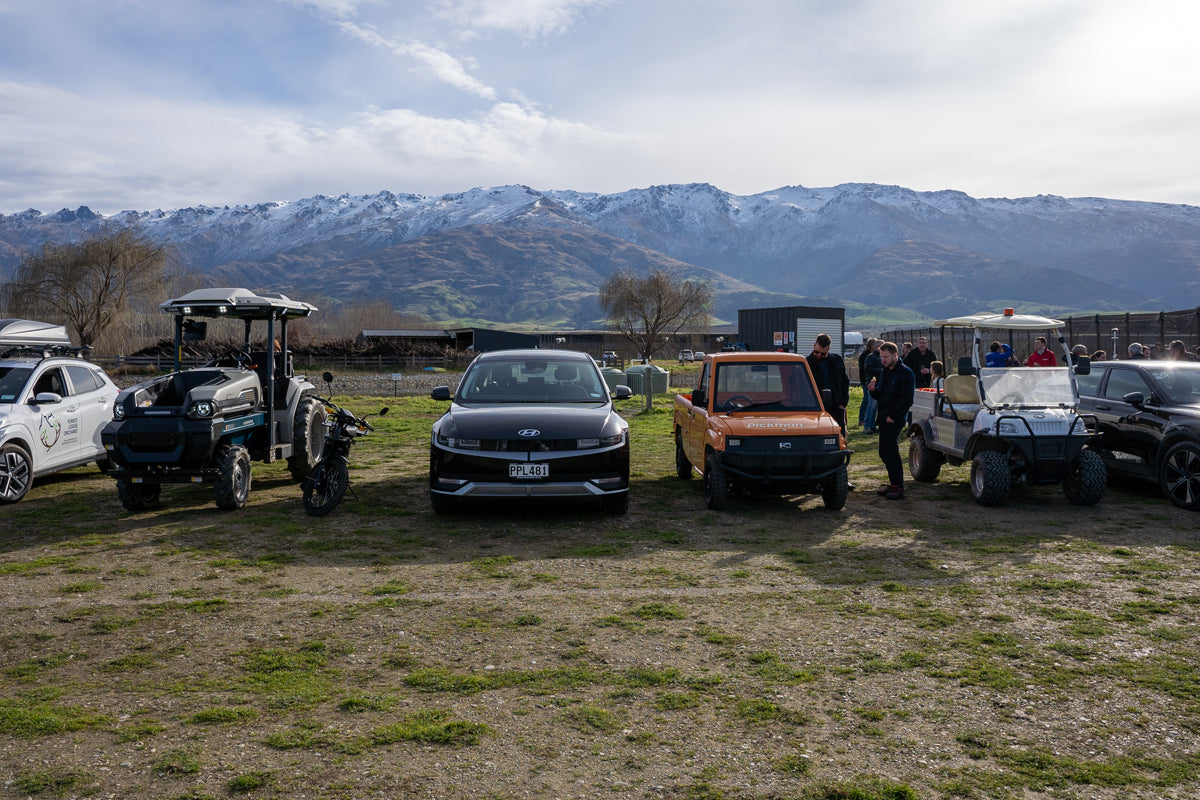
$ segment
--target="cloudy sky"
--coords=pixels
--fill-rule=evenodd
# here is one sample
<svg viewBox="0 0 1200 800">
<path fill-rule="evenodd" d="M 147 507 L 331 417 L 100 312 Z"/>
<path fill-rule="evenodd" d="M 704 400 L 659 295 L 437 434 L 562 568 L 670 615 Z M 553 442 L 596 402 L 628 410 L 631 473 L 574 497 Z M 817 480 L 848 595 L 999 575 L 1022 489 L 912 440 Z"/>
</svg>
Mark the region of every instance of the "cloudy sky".
<svg viewBox="0 0 1200 800">
<path fill-rule="evenodd" d="M 707 182 L 732 193 L 749 194 L 789 185 L 820 187 L 851 181 L 896 184 L 919 190 L 958 189 L 977 197 L 1094 196 L 1200 205 L 1200 3 L 1190 0 L 594 0 L 0 0 L 0 213 L 87 205 L 100 212 L 246 203 L 385 190 L 433 195 L 504 184 L 608 193 L 663 183 Z"/>
</svg>

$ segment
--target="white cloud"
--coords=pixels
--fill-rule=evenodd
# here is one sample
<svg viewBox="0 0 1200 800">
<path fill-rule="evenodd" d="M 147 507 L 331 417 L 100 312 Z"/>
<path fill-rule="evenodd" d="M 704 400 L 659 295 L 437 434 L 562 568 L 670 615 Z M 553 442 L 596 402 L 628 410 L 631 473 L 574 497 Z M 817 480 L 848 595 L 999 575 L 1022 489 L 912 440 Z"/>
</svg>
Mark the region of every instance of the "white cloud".
<svg viewBox="0 0 1200 800">
<path fill-rule="evenodd" d="M 337 26 L 344 32 L 368 44 L 388 50 L 399 56 L 413 59 L 422 66 L 429 75 L 456 88 L 488 100 L 495 99 L 496 91 L 469 74 L 461 61 L 448 53 L 419 41 L 400 42 L 388 39 L 371 28 L 347 21 L 340 21 Z"/>
<path fill-rule="evenodd" d="M 513 32 L 528 38 L 560 34 L 572 27 L 577 20 L 588 12 L 611 4 L 609 0 L 446 0 L 442 4 L 441 14 L 459 27 L 474 30 L 495 30 Z"/>
</svg>

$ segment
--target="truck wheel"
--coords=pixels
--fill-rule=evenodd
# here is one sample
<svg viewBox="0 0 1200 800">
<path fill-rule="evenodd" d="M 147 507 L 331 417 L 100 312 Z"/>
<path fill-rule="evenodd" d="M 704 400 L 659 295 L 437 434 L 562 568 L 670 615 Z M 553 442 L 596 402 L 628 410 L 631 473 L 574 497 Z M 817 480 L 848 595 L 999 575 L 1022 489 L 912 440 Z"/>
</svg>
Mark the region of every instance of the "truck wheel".
<svg viewBox="0 0 1200 800">
<path fill-rule="evenodd" d="M 32 463 L 30 455 L 17 444 L 9 443 L 0 448 L 0 504 L 8 504 L 18 502 L 26 495 L 32 483 Z"/>
<path fill-rule="evenodd" d="M 930 483 L 936 482 L 945 459 L 945 455 L 928 447 L 922 432 L 918 431 L 911 435 L 908 460 L 910 473 L 914 480 Z"/>
<path fill-rule="evenodd" d="M 251 461 L 247 449 L 240 445 L 226 445 L 218 450 L 217 457 L 218 476 L 214 489 L 214 497 L 217 507 L 226 510 L 242 509 L 246 504 L 251 484 Z"/>
<path fill-rule="evenodd" d="M 688 480 L 692 478 L 693 472 L 692 466 L 686 455 L 682 445 L 682 440 L 681 433 L 677 431 L 675 438 L 675 464 L 677 477 L 683 480 Z"/>
<path fill-rule="evenodd" d="M 1063 480 L 1064 492 L 1071 503 L 1078 505 L 1096 505 L 1105 495 L 1107 475 L 1105 465 L 1098 454 L 1090 450 L 1083 450 L 1077 458 L 1069 465 Z"/>
<path fill-rule="evenodd" d="M 125 478 L 117 481 L 118 497 L 123 507 L 129 512 L 141 512 L 157 506 L 160 498 L 161 486 L 157 484 L 135 484 Z"/>
<path fill-rule="evenodd" d="M 1177 506 L 1191 510 L 1200 510 L 1200 448 L 1194 442 L 1181 442 L 1168 449 L 1161 463 L 1159 480 L 1163 493 Z"/>
<path fill-rule="evenodd" d="M 995 506 L 1003 504 L 1008 498 L 1011 482 L 1011 477 L 1007 454 L 995 451 L 984 451 L 977 454 L 972 461 L 970 477 L 971 492 L 977 502 L 984 506 Z"/>
<path fill-rule="evenodd" d="M 293 424 L 293 453 L 287 460 L 289 470 L 294 480 L 302 481 L 321 459 L 324 447 L 325 423 L 327 416 L 324 404 L 312 396 L 304 396 L 299 402 Z"/>
<path fill-rule="evenodd" d="M 706 459 L 703 479 L 705 500 L 708 508 L 715 510 L 723 509 L 727 504 L 729 489 L 728 479 L 723 468 L 714 454 L 709 454 Z"/>
<path fill-rule="evenodd" d="M 843 466 L 822 486 L 822 497 L 825 507 L 834 511 L 841 510 L 847 502 L 849 487 L 847 468 Z"/>
</svg>

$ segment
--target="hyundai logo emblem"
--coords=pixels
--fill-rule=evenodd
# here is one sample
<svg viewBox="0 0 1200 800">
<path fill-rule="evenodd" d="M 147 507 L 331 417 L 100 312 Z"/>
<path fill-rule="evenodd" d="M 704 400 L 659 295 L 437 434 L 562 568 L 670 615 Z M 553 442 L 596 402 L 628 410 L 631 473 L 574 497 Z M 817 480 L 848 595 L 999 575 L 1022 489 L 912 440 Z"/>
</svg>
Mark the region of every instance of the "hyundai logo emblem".
<svg viewBox="0 0 1200 800">
<path fill-rule="evenodd" d="M 522 429 L 518 431 L 518 435 L 525 437 L 534 437 L 540 435 L 540 430 L 536 429 Z"/>
</svg>

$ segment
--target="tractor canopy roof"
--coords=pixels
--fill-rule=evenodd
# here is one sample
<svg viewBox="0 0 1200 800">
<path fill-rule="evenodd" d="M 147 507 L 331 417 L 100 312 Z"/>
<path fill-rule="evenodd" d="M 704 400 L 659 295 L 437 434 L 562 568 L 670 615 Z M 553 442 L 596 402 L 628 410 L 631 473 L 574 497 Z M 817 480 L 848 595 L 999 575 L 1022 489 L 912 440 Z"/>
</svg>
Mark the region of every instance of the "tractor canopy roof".
<svg viewBox="0 0 1200 800">
<path fill-rule="evenodd" d="M 242 288 L 207 288 L 193 291 L 179 298 L 166 301 L 159 306 L 163 311 L 185 316 L 228 317 L 244 319 L 298 318 L 308 316 L 317 309 L 313 304 L 292 300 L 283 294 L 266 292 L 258 293 Z"/>
<path fill-rule="evenodd" d="M 956 317 L 938 321 L 936 325 L 950 327 L 962 327 L 980 329 L 1030 330 L 1040 330 L 1062 328 L 1066 324 L 1060 320 L 1034 315 L 1017 314 L 1011 309 L 1006 309 L 1004 313 L 998 314 L 979 314 Z"/>
</svg>

